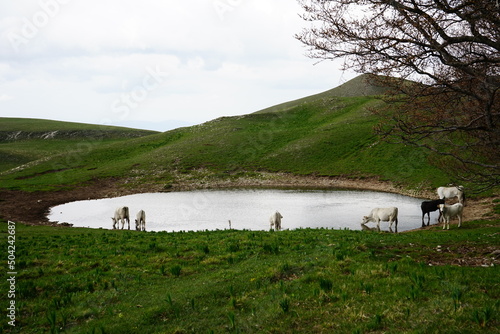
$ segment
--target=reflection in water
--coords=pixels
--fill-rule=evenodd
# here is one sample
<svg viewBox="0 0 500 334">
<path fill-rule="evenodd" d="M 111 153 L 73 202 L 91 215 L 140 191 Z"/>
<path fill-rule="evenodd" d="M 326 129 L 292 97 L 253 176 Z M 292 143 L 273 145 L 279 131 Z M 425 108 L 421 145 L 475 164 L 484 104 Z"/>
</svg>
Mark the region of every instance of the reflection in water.
<svg viewBox="0 0 500 334">
<path fill-rule="evenodd" d="M 395 206 L 399 208 L 399 218 L 398 231 L 403 231 L 420 227 L 421 223 L 420 199 L 393 194 L 377 192 L 360 191 L 282 190 L 262 189 L 246 190 L 212 190 L 183 192 L 139 194 L 106 199 L 73 202 L 53 207 L 49 215 L 51 221 L 72 223 L 75 227 L 112 228 L 112 215 L 118 206 L 129 206 L 132 225 L 138 210 L 146 211 L 146 230 L 151 231 L 211 230 L 232 228 L 236 229 L 269 230 L 269 216 L 278 209 L 283 216 L 282 229 L 311 228 L 324 228 L 360 230 L 362 216 L 369 214 L 372 208 Z M 388 222 L 381 222 L 381 230 L 388 230 Z M 365 226 L 372 229 L 376 224 L 369 223 Z"/>
</svg>

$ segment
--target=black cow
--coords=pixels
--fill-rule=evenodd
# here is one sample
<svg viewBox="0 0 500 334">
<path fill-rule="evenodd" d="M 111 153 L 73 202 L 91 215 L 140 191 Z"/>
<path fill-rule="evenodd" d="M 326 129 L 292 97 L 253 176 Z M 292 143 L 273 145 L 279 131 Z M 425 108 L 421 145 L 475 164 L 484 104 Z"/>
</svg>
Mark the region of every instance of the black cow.
<svg viewBox="0 0 500 334">
<path fill-rule="evenodd" d="M 439 209 L 439 205 L 441 204 L 445 204 L 445 200 L 444 198 L 442 199 L 428 201 L 424 201 L 421 203 L 422 217 L 422 227 L 424 227 L 424 217 L 426 213 L 428 216 L 428 221 L 427 226 L 429 226 L 430 220 L 430 213 Z M 441 210 L 440 212 L 438 220 L 439 222 L 441 218 Z"/>
</svg>

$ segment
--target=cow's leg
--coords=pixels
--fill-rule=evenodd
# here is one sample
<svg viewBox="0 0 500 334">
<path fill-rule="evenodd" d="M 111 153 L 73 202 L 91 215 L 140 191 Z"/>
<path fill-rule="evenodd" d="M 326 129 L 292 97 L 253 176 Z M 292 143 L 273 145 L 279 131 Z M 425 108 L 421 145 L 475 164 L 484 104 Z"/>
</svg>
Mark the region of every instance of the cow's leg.
<svg viewBox="0 0 500 334">
<path fill-rule="evenodd" d="M 430 224 L 430 212 L 428 212 L 427 215 L 428 215 L 428 219 L 427 226 L 431 225 Z"/>
<path fill-rule="evenodd" d="M 450 228 L 449 218 L 445 218 L 445 225 L 447 230 L 451 229 Z"/>
<path fill-rule="evenodd" d="M 425 226 L 424 221 L 425 214 L 423 211 L 422 216 L 422 227 L 424 227 Z"/>
<path fill-rule="evenodd" d="M 459 224 L 458 222 L 458 227 L 461 227 L 461 223 L 462 219 L 461 215 L 458 215 L 458 220 Z"/>
</svg>

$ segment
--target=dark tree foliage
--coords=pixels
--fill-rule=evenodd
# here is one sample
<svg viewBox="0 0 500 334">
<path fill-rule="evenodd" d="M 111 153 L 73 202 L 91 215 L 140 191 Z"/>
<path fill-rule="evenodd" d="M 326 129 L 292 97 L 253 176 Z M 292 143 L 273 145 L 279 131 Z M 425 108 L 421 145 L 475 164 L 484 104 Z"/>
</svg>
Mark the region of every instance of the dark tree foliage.
<svg viewBox="0 0 500 334">
<path fill-rule="evenodd" d="M 397 141 L 426 148 L 440 156 L 439 163 L 443 164 L 457 180 L 461 177 L 473 182 L 479 190 L 500 186 L 500 131 L 499 127 L 500 111 L 500 4 L 495 0 L 299 0 L 304 12 L 301 16 L 311 25 L 295 37 L 308 47 L 310 57 L 323 60 L 344 58 L 344 68 L 363 73 L 373 74 L 373 80 L 392 89 L 386 97 L 387 109 L 380 112 L 384 119 L 376 130 L 388 140 Z"/>
</svg>

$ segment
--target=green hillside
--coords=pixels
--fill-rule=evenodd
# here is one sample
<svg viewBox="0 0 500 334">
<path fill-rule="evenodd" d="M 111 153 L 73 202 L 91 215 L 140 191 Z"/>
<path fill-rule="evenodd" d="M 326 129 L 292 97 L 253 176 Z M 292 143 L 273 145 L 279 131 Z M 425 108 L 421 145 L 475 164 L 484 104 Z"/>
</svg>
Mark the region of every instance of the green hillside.
<svg viewBox="0 0 500 334">
<path fill-rule="evenodd" d="M 55 121 L 39 119 L 13 118 L 0 118 L 0 173 L 8 171 L 13 168 L 36 162 L 40 159 L 47 159 L 56 155 L 63 156 L 69 152 L 88 150 L 90 148 L 114 142 L 119 142 L 155 133 L 154 131 L 141 130 L 118 127 Z"/>
<path fill-rule="evenodd" d="M 252 175 L 262 171 L 291 173 L 303 175 L 362 177 L 379 176 L 384 179 L 412 187 L 418 186 L 431 187 L 450 181 L 444 172 L 432 166 L 425 153 L 415 148 L 381 142 L 373 133 L 373 126 L 379 121 L 371 112 L 383 102 L 368 94 L 382 93 L 383 88 L 370 86 L 361 76 L 336 89 L 266 109 L 249 115 L 219 118 L 203 124 L 155 134 L 140 133 L 142 137 L 130 138 L 139 135 L 133 132 L 116 137 L 84 137 L 68 140 L 29 138 L 18 140 L 3 140 L 0 144 L 0 155 L 10 157 L 10 164 L 3 163 L 0 179 L 4 188 L 30 190 L 44 190 L 74 185 L 98 178 L 113 177 L 127 182 L 155 184 L 166 189 L 181 179 L 192 178 L 233 179 L 238 177 Z M 39 153 L 35 162 L 13 170 L 15 164 L 26 164 L 34 146 Z M 69 129 L 77 125 L 60 123 L 60 129 Z M 50 131 L 50 125 L 41 120 L 44 131 Z M 36 120 L 30 120 L 27 129 L 36 127 Z M 7 123 L 0 130 L 7 132 L 12 130 Z M 81 130 L 89 131 L 88 125 L 82 126 Z M 359 96 L 347 96 L 353 92 L 358 92 Z"/>
</svg>

